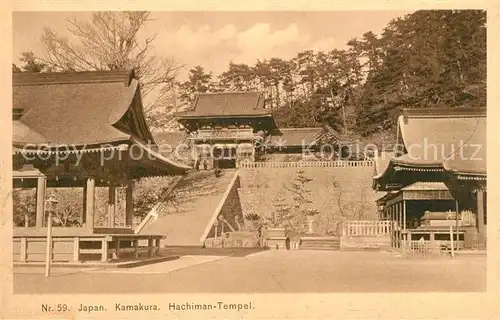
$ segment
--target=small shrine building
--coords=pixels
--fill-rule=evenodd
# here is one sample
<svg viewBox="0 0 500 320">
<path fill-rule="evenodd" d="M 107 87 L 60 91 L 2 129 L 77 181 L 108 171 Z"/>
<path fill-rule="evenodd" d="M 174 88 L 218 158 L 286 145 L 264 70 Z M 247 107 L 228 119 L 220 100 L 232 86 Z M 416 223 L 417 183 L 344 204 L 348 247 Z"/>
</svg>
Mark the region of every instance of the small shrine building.
<svg viewBox="0 0 500 320">
<path fill-rule="evenodd" d="M 373 182 L 373 190 L 387 192 L 377 202 L 382 218 L 395 221 L 401 230 L 400 239 L 406 234 L 413 234 L 428 240 L 444 238 L 450 224 L 461 234 L 461 240 L 486 238 L 486 110 L 461 108 L 453 109 L 430 109 L 405 109 L 398 120 L 398 142 L 394 151 L 383 152 L 377 157 Z M 435 220 L 434 226 L 430 226 L 430 220 Z M 437 222 L 446 219 L 453 221 Z"/>
<path fill-rule="evenodd" d="M 214 167 L 225 168 L 236 167 L 237 162 L 245 160 L 254 161 L 263 150 L 263 140 L 278 128 L 273 117 L 271 111 L 265 108 L 265 99 L 263 93 L 257 92 L 226 92 L 222 93 L 215 93 L 199 94 L 189 110 L 181 112 L 175 114 L 179 123 L 189 135 L 189 138 L 194 145 L 196 153 L 196 164 L 209 169 Z"/>
</svg>

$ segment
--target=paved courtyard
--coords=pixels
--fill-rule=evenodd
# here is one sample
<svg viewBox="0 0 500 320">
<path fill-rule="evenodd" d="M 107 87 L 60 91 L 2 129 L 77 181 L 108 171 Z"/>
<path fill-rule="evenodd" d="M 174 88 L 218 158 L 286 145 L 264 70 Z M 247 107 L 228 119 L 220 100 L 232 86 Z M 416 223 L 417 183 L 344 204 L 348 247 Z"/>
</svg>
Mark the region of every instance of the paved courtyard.
<svg viewBox="0 0 500 320">
<path fill-rule="evenodd" d="M 93 269 L 55 268 L 52 277 L 46 279 L 43 274 L 43 268 L 33 267 L 15 267 L 14 284 L 14 292 L 26 294 L 57 293 L 198 293 L 254 293 L 347 292 L 442 292 L 446 291 L 469 292 L 486 290 L 486 255 L 476 255 L 458 256 L 453 260 L 449 257 L 434 259 L 408 259 L 386 252 L 300 251 L 264 251 L 245 255 L 231 253 L 218 255 L 213 252 L 209 255 L 201 253 L 182 256 L 179 260 L 170 261 L 129 269 Z"/>
</svg>

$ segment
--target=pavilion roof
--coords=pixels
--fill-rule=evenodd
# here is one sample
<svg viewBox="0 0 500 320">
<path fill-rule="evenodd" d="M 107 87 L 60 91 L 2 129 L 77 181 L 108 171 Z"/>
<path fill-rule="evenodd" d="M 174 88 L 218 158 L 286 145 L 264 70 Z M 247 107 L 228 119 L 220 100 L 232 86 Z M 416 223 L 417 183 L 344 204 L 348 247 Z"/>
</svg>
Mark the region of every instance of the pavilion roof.
<svg viewBox="0 0 500 320">
<path fill-rule="evenodd" d="M 447 186 L 442 182 L 420 182 L 420 181 L 412 184 L 401 189 L 401 190 L 406 191 L 447 191 L 449 190 Z"/>
<path fill-rule="evenodd" d="M 246 116 L 250 117 L 263 116 L 271 116 L 271 111 L 265 108 L 265 103 L 264 94 L 260 92 L 223 92 L 219 93 L 212 93 L 198 94 L 190 109 L 185 111 L 174 114 L 179 118 L 186 118 L 227 117 L 242 117 Z"/>
<path fill-rule="evenodd" d="M 453 199 L 448 187 L 442 182 L 434 182 L 418 181 L 396 191 L 390 191 L 376 200 L 378 205 L 384 204 L 393 203 L 404 200 L 449 200 Z"/>
<path fill-rule="evenodd" d="M 398 118 L 398 134 L 404 147 L 404 151 L 398 150 L 381 161 L 374 178 L 374 189 L 379 181 L 388 179 L 398 170 L 423 171 L 449 171 L 461 173 L 486 174 L 486 114 L 484 109 L 458 109 L 445 110 L 438 109 L 434 115 L 430 109 L 405 110 L 403 115 Z"/>
<path fill-rule="evenodd" d="M 102 71 L 96 72 L 38 73 L 13 73 L 13 108 L 22 110 L 22 114 L 19 119 L 13 121 L 13 143 L 19 145 L 33 144 L 68 145 L 90 145 L 122 141 L 130 139 L 132 132 L 127 132 L 119 129 L 115 126 L 132 106 L 139 93 L 139 83 L 134 77 L 132 72 L 122 71 Z M 147 141 L 152 140 L 149 131 L 145 130 L 142 138 Z M 142 114 L 142 106 L 134 106 L 140 108 Z"/>
<path fill-rule="evenodd" d="M 486 118 L 478 118 L 472 133 L 462 146 L 454 153 L 444 160 L 444 166 L 445 170 L 460 174 L 479 174 L 486 175 L 487 170 L 486 163 L 487 152 L 486 131 Z"/>
<path fill-rule="evenodd" d="M 137 157 L 129 164 L 157 173 L 184 173 L 189 167 L 161 155 L 146 122 L 143 110 L 139 83 L 133 72 L 120 70 L 121 71 L 110 71 L 43 73 L 13 73 L 13 146 L 14 154 L 29 154 L 53 156 L 64 154 L 94 153 L 113 150 L 142 150 L 141 157 Z M 131 148 L 132 144 L 139 148 Z"/>
<path fill-rule="evenodd" d="M 307 146 L 316 142 L 320 138 L 323 133 L 324 129 L 321 127 L 313 127 L 309 128 L 283 128 L 279 129 L 280 134 L 272 135 L 267 142 L 273 145 L 280 145 L 281 142 L 283 147 Z"/>
</svg>

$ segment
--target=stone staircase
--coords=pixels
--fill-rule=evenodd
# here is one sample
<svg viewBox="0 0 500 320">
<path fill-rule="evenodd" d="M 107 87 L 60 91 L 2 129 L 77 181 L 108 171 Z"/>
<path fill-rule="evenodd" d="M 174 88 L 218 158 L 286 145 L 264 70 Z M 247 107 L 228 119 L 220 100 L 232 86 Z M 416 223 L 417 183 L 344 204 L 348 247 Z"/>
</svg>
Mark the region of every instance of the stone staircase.
<svg viewBox="0 0 500 320">
<path fill-rule="evenodd" d="M 301 250 L 340 250 L 340 239 L 337 237 L 308 237 L 306 236 L 301 238 L 301 244 L 299 248 Z"/>
<path fill-rule="evenodd" d="M 156 217 L 147 222 L 140 231 L 140 234 L 160 234 L 166 237 L 162 242 L 162 246 L 189 246 L 202 247 L 205 239 L 210 231 L 214 221 L 224 208 L 224 205 L 227 200 L 227 196 L 231 193 L 229 189 L 235 180 L 236 170 L 223 170 L 222 176 L 217 178 L 212 171 L 201 171 L 188 173 L 173 189 L 170 196 L 159 207 L 156 213 Z"/>
</svg>

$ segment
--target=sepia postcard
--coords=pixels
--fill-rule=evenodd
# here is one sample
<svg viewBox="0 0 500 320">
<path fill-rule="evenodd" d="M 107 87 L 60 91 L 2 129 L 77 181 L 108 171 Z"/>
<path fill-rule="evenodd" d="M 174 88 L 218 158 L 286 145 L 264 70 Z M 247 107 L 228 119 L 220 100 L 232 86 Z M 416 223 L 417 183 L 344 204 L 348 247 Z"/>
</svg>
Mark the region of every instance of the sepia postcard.
<svg viewBox="0 0 500 320">
<path fill-rule="evenodd" d="M 495 192 L 497 135 L 499 6 L 494 1 L 404 2 L 371 1 L 295 2 L 229 2 L 187 1 L 170 4 L 148 1 L 113 1 L 98 3 L 13 1 L 11 11 L 2 11 L 2 82 L 0 186 L 2 234 L 0 319 L 477 319 L 496 319 L 500 313 L 498 196 Z"/>
</svg>

